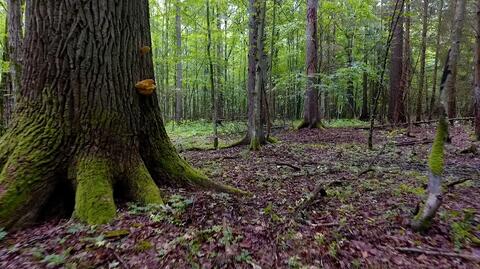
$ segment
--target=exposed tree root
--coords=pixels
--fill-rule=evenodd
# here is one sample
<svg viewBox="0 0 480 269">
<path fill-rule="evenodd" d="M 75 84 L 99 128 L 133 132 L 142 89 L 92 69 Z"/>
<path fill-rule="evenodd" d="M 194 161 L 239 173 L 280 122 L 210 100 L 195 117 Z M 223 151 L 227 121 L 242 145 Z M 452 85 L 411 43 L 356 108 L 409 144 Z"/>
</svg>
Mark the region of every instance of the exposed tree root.
<svg viewBox="0 0 480 269">
<path fill-rule="evenodd" d="M 48 200 L 54 188 L 56 173 L 60 165 L 58 159 L 58 148 L 61 140 L 52 128 L 37 128 L 31 127 L 35 129 L 23 137 L 17 137 L 18 141 L 15 148 L 11 154 L 2 156 L 4 159 L 8 159 L 2 169 L 0 176 L 0 227 L 13 228 L 31 224 L 38 218 L 43 206 Z M 8 143 L 10 140 L 5 141 L 3 137 L 4 143 Z M 12 134 L 5 134 L 6 138 Z"/>
<path fill-rule="evenodd" d="M 160 190 L 154 181 L 143 161 L 140 161 L 132 170 L 127 176 L 127 183 L 129 195 L 132 200 L 138 203 L 145 204 L 159 204 L 163 203 Z"/>
<path fill-rule="evenodd" d="M 310 123 L 304 120 L 295 128 L 298 130 L 307 128 L 312 129 L 325 129 L 326 127 L 323 123 L 322 121 L 318 121 L 313 123 Z"/>
<path fill-rule="evenodd" d="M 113 175 L 111 169 L 111 163 L 103 158 L 87 156 L 79 160 L 77 167 L 76 179 L 77 183 L 75 202 L 74 217 L 89 224 L 102 224 L 107 223 L 115 217 L 116 211 L 113 194 Z"/>
</svg>

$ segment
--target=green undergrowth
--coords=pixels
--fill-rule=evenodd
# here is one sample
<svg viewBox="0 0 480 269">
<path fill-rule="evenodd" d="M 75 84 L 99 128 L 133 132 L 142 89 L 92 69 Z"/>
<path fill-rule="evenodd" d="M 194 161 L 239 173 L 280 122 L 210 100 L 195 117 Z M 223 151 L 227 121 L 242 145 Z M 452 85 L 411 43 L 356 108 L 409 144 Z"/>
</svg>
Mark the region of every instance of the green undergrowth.
<svg viewBox="0 0 480 269">
<path fill-rule="evenodd" d="M 213 148 L 213 127 L 211 122 L 207 120 L 200 120 L 194 121 L 186 120 L 179 123 L 171 121 L 165 124 L 166 131 L 177 149 L 181 150 L 198 149 L 206 149 Z M 221 125 L 218 126 L 218 135 L 220 136 L 219 147 L 221 148 L 229 145 L 242 137 L 246 132 L 248 123 L 239 121 L 223 121 Z M 322 122 L 325 127 L 330 128 L 366 127 L 368 123 L 354 119 L 337 119 L 335 120 L 327 120 Z M 279 120 L 273 123 L 273 126 L 283 126 L 288 127 L 297 126 L 301 122 L 300 120 L 292 121 L 285 121 Z M 273 137 L 271 143 L 275 143 L 279 141 Z"/>
</svg>

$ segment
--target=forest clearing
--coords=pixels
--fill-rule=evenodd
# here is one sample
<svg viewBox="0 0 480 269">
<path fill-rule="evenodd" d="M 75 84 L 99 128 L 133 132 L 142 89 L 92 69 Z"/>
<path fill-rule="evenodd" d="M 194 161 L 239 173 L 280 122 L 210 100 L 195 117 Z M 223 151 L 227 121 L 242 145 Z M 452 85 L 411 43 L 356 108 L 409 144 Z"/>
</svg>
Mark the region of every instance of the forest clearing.
<svg viewBox="0 0 480 269">
<path fill-rule="evenodd" d="M 0 269 L 35 268 L 300 268 L 480 268 L 480 0 L 68 0 L 0 0 L 0 225 Z"/>
<path fill-rule="evenodd" d="M 252 152 L 240 147 L 230 149 L 183 151 L 185 158 L 213 179 L 251 192 L 253 196 L 243 198 L 212 192 L 202 192 L 170 188 L 164 190 L 168 198 L 166 207 L 127 205 L 121 207 L 118 219 L 106 226 L 92 227 L 65 220 L 55 221 L 11 235 L 5 243 L 10 246 L 0 250 L 0 268 L 33 268 L 49 264 L 69 268 L 123 268 L 335 268 L 339 267 L 364 268 L 477 268 L 480 249 L 471 239 L 479 236 L 478 223 L 480 185 L 478 185 L 480 154 L 461 151 L 470 146 L 469 133 L 473 132 L 470 125 L 458 125 L 452 132 L 452 144 L 447 147 L 446 183 L 463 182 L 447 189 L 442 207 L 430 231 L 424 234 L 415 233 L 410 230 L 408 223 L 425 192 L 424 185 L 427 181 L 427 167 L 424 161 L 434 134 L 432 126 L 415 127 L 412 132 L 415 138 L 404 136 L 404 130 L 385 129 L 378 133 L 379 146 L 372 152 L 364 151 L 367 140 L 367 132 L 353 127 L 301 131 L 279 130 L 276 134 L 280 142 L 266 146 L 259 152 Z M 299 207 L 309 196 L 318 184 L 327 192 L 299 212 Z M 467 258 L 402 251 L 408 248 L 471 255 Z M 236 135 L 227 135 L 222 138 L 234 141 Z M 184 137 L 181 143 L 186 144 L 192 140 Z M 208 139 L 197 134 L 196 138 Z M 184 131 L 189 127 L 180 127 Z"/>
</svg>

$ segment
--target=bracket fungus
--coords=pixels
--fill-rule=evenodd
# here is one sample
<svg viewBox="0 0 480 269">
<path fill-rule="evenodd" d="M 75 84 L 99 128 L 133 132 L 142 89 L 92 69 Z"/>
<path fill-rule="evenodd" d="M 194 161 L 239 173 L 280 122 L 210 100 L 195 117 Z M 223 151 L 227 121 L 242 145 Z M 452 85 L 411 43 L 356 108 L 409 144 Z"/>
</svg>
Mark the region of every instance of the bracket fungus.
<svg viewBox="0 0 480 269">
<path fill-rule="evenodd" d="M 156 87 L 155 83 L 153 79 L 145 79 L 147 80 L 143 80 L 137 83 L 136 82 L 135 88 L 137 89 L 138 93 L 145 96 L 149 96 L 153 94 L 155 91 Z"/>
<path fill-rule="evenodd" d="M 140 48 L 140 52 L 141 56 L 143 56 L 147 54 L 151 51 L 151 48 L 148 46 L 142 46 L 144 47 Z"/>
</svg>

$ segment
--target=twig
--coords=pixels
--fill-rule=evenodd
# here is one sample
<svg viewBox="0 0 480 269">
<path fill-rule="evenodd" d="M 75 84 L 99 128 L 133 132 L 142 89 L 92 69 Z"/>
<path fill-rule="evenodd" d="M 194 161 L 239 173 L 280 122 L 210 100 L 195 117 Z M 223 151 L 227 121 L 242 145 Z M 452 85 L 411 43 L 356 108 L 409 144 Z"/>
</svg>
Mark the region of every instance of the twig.
<svg viewBox="0 0 480 269">
<path fill-rule="evenodd" d="M 480 256 L 466 254 L 460 253 L 441 251 L 430 250 L 426 250 L 415 248 L 408 248 L 398 247 L 396 249 L 402 252 L 420 253 L 422 254 L 440 256 L 463 258 L 463 259 L 478 262 L 480 261 Z"/>
<path fill-rule="evenodd" d="M 300 204 L 294 212 L 295 212 L 295 215 L 312 205 L 318 198 L 326 196 L 327 194 L 325 190 L 321 184 L 318 184 L 314 190 L 307 199 Z"/>
<path fill-rule="evenodd" d="M 118 254 L 113 250 L 112 251 L 113 253 L 116 258 L 120 263 L 124 269 L 128 269 L 130 268 Z"/>
<path fill-rule="evenodd" d="M 317 227 L 326 227 L 337 226 L 340 224 L 337 222 L 332 222 L 330 223 L 324 223 L 312 224 L 312 226 Z"/>
<path fill-rule="evenodd" d="M 467 181 L 472 180 L 471 178 L 465 178 L 463 179 L 449 183 L 448 185 L 447 183 L 447 188 L 451 188 L 459 184 L 463 183 Z"/>
<path fill-rule="evenodd" d="M 394 144 L 398 147 L 407 146 L 415 145 L 419 145 L 430 144 L 434 142 L 432 140 L 428 140 L 424 139 L 425 140 L 419 140 L 407 141 L 401 142 Z"/>
<path fill-rule="evenodd" d="M 369 163 L 368 167 L 357 175 L 359 177 L 369 172 L 372 172 L 376 170 L 374 168 L 373 170 L 373 165 L 377 162 L 378 158 L 383 154 L 386 148 L 388 143 L 385 143 L 380 151 L 376 154 L 374 158 L 373 157 Z"/>
<path fill-rule="evenodd" d="M 291 168 L 295 170 L 296 171 L 300 171 L 301 169 L 301 168 L 292 164 L 283 162 L 275 162 L 276 165 L 281 166 L 286 166 Z"/>
</svg>

